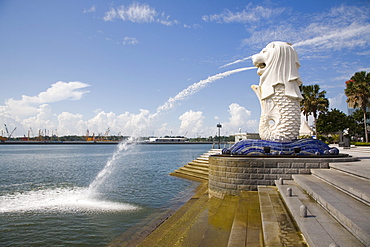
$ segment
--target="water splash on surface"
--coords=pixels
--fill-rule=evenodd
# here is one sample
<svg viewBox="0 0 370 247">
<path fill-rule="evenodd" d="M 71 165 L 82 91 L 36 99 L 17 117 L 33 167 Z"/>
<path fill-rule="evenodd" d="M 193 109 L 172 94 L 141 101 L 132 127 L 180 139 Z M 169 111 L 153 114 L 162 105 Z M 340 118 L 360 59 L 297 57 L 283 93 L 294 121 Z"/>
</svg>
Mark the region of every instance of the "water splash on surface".
<svg viewBox="0 0 370 247">
<path fill-rule="evenodd" d="M 95 213 L 104 212 L 119 212 L 121 211 L 136 210 L 140 208 L 129 204 L 123 203 L 112 202 L 98 199 L 90 196 L 86 188 L 76 187 L 74 188 L 60 188 L 29 191 L 21 193 L 17 192 L 18 193 L 4 195 L 0 196 L 0 213 L 14 213 L 37 212 L 43 213 L 44 212 L 62 212 L 66 213 L 77 212 Z"/>
</svg>

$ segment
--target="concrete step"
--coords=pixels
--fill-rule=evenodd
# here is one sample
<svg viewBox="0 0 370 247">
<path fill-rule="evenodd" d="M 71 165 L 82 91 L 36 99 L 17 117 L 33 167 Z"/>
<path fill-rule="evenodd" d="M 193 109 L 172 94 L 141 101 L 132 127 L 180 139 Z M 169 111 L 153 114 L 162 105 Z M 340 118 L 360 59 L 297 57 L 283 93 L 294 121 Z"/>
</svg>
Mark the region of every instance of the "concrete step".
<svg viewBox="0 0 370 247">
<path fill-rule="evenodd" d="M 199 179 L 208 180 L 208 174 L 204 174 L 192 171 L 186 170 L 182 167 L 178 169 L 180 170 L 175 170 L 171 175 L 182 177 L 188 178 L 191 179 L 191 177 L 194 177 Z"/>
<path fill-rule="evenodd" d="M 238 201 L 238 197 L 226 195 L 223 199 L 215 214 L 214 214 L 208 218 L 208 222 L 209 226 L 202 239 L 198 246 L 227 246 L 229 239 L 230 233 L 232 226 L 235 213 L 237 206 Z"/>
<path fill-rule="evenodd" d="M 311 175 L 293 175 L 294 181 L 325 209 L 359 240 L 366 245 L 370 245 L 370 207 L 327 183 Z"/>
<path fill-rule="evenodd" d="M 207 168 L 209 167 L 209 163 L 208 162 L 204 162 L 197 160 L 195 160 L 190 162 L 187 164 L 195 165 L 193 166 L 198 166 L 207 167 Z"/>
<path fill-rule="evenodd" d="M 190 162 L 177 170 L 176 170 L 170 175 L 190 178 L 194 177 L 197 178 L 204 179 L 208 180 L 208 169 L 209 165 L 208 160 L 209 155 L 220 153 L 222 151 L 217 149 L 213 149 L 205 153 L 199 157 L 197 159 Z"/>
<path fill-rule="evenodd" d="M 200 169 L 197 168 L 197 169 L 187 167 L 187 165 L 183 166 L 185 167 L 180 167 L 179 170 L 182 171 L 190 172 L 204 175 L 208 176 L 208 170 Z"/>
<path fill-rule="evenodd" d="M 140 247 L 155 246 L 174 246 L 182 236 L 182 235 L 193 223 L 206 206 L 209 199 L 207 191 L 206 185 L 200 192 L 192 197 L 188 202 L 169 218 L 165 221 L 159 226 L 147 237 L 139 244 L 134 246 Z"/>
<path fill-rule="evenodd" d="M 366 159 L 364 159 L 357 162 L 345 163 L 330 163 L 330 168 L 333 169 L 334 169 L 350 174 L 363 178 L 368 179 L 370 180 L 370 170 L 369 161 Z"/>
<path fill-rule="evenodd" d="M 208 166 L 202 166 L 191 164 L 187 164 L 189 165 L 186 165 L 183 167 L 194 170 L 203 171 L 207 173 L 207 175 L 209 170 Z"/>
<path fill-rule="evenodd" d="M 307 246 L 307 244 L 294 223 L 294 222 L 290 215 L 286 209 L 284 204 L 280 198 L 276 187 L 270 186 L 258 186 L 258 190 L 259 200 L 262 222 L 263 232 L 263 236 L 265 247 L 291 246 L 293 244 L 298 247 L 299 246 Z"/>
<path fill-rule="evenodd" d="M 200 213 L 194 223 L 187 230 L 184 234 L 182 238 L 181 237 L 175 245 L 176 246 L 187 246 L 191 247 L 200 246 L 200 244 L 209 227 L 209 219 L 213 217 L 216 214 L 217 210 L 221 204 L 222 203 L 222 199 L 221 199 L 213 197 L 208 200 L 207 205 L 204 210 Z"/>
<path fill-rule="evenodd" d="M 275 181 L 277 187 L 283 199 L 295 221 L 302 233 L 306 241 L 310 247 L 319 247 L 328 246 L 334 243 L 338 244 L 340 246 L 353 247 L 366 246 L 358 240 L 354 235 L 347 230 L 322 207 L 315 201 L 293 180 L 284 180 L 284 185 L 279 184 L 279 181 Z M 301 217 L 300 208 L 304 204 L 307 208 L 307 217 Z M 287 196 L 287 190 L 288 188 L 292 189 L 292 196 Z"/>
<path fill-rule="evenodd" d="M 263 241 L 262 238 L 262 227 L 261 220 L 260 207 L 258 197 L 258 192 L 245 191 L 241 192 L 234 217 L 229 239 L 227 247 L 262 246 Z"/>
<path fill-rule="evenodd" d="M 340 170 L 332 169 L 328 169 L 322 170 L 318 169 L 314 169 L 310 172 L 315 176 L 321 179 L 339 189 L 360 200 L 370 206 L 370 179 L 360 179 L 359 177 L 343 172 L 338 171 Z"/>
<path fill-rule="evenodd" d="M 206 159 L 203 158 L 203 159 L 199 157 L 200 158 L 196 158 L 198 159 L 192 161 L 192 162 L 197 163 L 208 164 L 209 163 L 209 159 L 208 158 Z"/>
</svg>

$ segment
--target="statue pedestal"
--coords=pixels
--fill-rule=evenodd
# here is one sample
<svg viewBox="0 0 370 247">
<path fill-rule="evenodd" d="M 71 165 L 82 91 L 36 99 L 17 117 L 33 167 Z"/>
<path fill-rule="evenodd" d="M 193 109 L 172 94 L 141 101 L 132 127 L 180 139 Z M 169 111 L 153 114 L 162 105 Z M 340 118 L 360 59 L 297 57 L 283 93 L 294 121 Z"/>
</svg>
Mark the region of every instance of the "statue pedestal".
<svg viewBox="0 0 370 247">
<path fill-rule="evenodd" d="M 347 155 L 313 156 L 304 157 L 300 156 L 254 156 L 232 155 L 214 155 L 209 157 L 209 193 L 210 197 L 214 197 L 222 198 L 226 195 L 239 195 L 241 191 L 257 191 L 258 185 L 271 186 L 275 185 L 274 180 L 281 178 L 290 180 L 294 174 L 310 174 L 312 169 L 328 169 L 331 162 L 350 162 L 358 159 Z"/>
</svg>

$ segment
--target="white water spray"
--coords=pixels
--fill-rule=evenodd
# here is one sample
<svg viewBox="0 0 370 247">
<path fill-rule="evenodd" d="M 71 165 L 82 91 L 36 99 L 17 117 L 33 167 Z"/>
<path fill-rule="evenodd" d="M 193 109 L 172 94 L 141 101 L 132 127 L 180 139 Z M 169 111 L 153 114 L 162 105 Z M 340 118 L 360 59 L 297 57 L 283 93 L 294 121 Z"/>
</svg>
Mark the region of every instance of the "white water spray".
<svg viewBox="0 0 370 247">
<path fill-rule="evenodd" d="M 94 180 L 89 186 L 89 192 L 90 194 L 95 192 L 98 187 L 103 183 L 112 171 L 112 168 L 115 162 L 119 155 L 122 151 L 127 151 L 129 148 L 134 142 L 133 137 L 131 137 L 127 140 L 123 141 L 119 143 L 117 148 L 110 159 L 107 162 L 107 163 L 103 169 L 99 173 Z"/>
<path fill-rule="evenodd" d="M 219 67 L 220 68 L 222 68 L 232 65 L 242 62 L 244 62 L 244 61 L 252 58 L 252 56 L 251 56 L 241 59 L 235 61 L 224 65 Z"/>
<path fill-rule="evenodd" d="M 157 112 L 153 114 L 152 115 L 152 119 L 161 113 L 174 107 L 176 102 L 183 100 L 184 100 L 188 97 L 196 93 L 209 84 L 215 81 L 236 73 L 248 70 L 255 69 L 257 68 L 255 67 L 247 67 L 245 68 L 241 68 L 228 71 L 211 76 L 206 79 L 193 84 L 179 93 L 174 97 L 171 98 L 161 106 L 157 108 Z"/>
<path fill-rule="evenodd" d="M 205 87 L 209 84 L 215 81 L 236 73 L 252 69 L 256 69 L 256 67 L 248 67 L 244 68 L 241 68 L 228 71 L 211 76 L 206 79 L 193 84 L 179 93 L 174 97 L 167 100 L 162 106 L 158 107 L 155 113 L 150 115 L 147 123 L 142 125 L 138 127 L 130 138 L 119 143 L 118 147 L 103 169 L 89 186 L 89 193 L 93 194 L 106 179 L 112 171 L 115 161 L 121 156 L 119 156 L 122 151 L 128 151 L 135 143 L 137 133 L 140 133 L 142 129 L 148 126 L 160 115 L 164 112 L 174 107 L 178 101 L 184 100 L 190 96 L 196 93 L 200 90 Z"/>
</svg>

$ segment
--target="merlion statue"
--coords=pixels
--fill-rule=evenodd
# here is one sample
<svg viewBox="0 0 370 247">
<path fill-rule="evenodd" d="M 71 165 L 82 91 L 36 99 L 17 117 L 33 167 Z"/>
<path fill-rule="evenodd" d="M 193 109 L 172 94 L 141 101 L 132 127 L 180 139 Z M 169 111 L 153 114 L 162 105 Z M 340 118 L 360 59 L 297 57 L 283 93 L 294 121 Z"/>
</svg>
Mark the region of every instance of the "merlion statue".
<svg viewBox="0 0 370 247">
<path fill-rule="evenodd" d="M 301 119 L 300 102 L 302 98 L 299 87 L 302 83 L 298 71 L 300 66 L 297 54 L 291 44 L 283 42 L 272 42 L 265 47 L 261 52 L 252 57 L 254 66 L 258 67 L 257 74 L 261 76 L 259 85 L 251 85 L 260 101 L 261 109 L 261 114 L 259 126 L 259 133 L 262 140 L 275 141 L 291 141 L 298 138 Z"/>
</svg>

